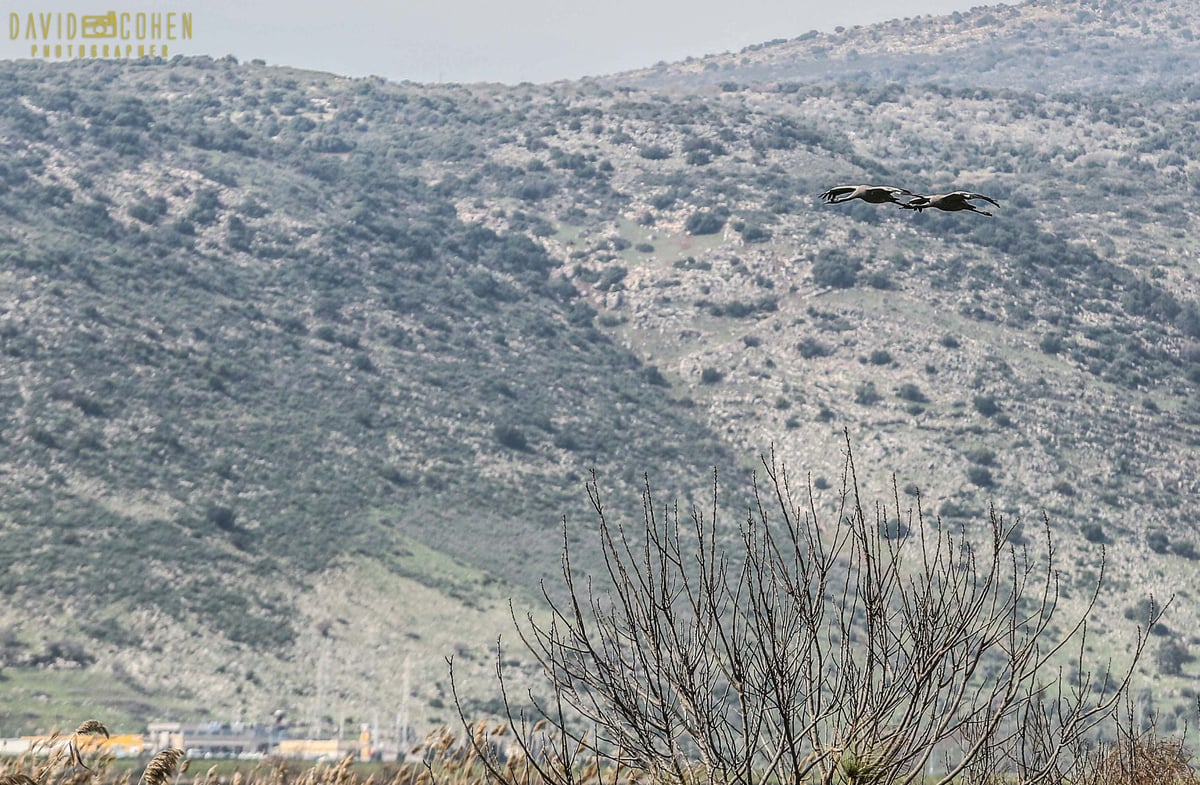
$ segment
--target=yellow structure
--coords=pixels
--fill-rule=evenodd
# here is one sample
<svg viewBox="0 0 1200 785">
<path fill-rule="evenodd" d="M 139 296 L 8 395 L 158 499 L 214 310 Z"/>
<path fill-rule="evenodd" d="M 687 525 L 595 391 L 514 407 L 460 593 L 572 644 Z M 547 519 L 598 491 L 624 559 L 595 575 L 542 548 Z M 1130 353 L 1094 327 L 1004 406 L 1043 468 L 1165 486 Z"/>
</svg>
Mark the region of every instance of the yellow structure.
<svg viewBox="0 0 1200 785">
<path fill-rule="evenodd" d="M 370 727 L 364 723 L 360 729 L 358 748 L 359 761 L 368 761 L 372 759 L 374 751 L 372 748 L 371 741 Z"/>
<path fill-rule="evenodd" d="M 313 760 L 341 760 L 351 754 L 361 761 L 369 761 L 373 752 L 371 745 L 371 735 L 368 727 L 364 725 L 357 739 L 353 740 L 327 739 L 281 739 L 274 751 L 281 757 Z"/>
<path fill-rule="evenodd" d="M 100 736 L 60 734 L 23 736 L 19 738 L 0 739 L 0 755 L 34 754 L 40 756 L 65 754 L 72 739 L 81 755 L 88 757 L 105 754 L 118 758 L 139 756 L 169 747 L 185 748 L 189 756 L 199 756 L 211 750 L 216 754 L 230 756 L 245 753 L 256 753 L 261 750 L 287 758 L 314 760 L 339 761 L 349 756 L 362 761 L 370 760 L 374 751 L 369 726 L 363 725 L 357 737 L 346 739 L 280 739 L 273 748 L 258 745 L 259 739 L 214 732 L 200 733 L 176 723 L 152 723 L 147 734 L 115 734 L 108 738 Z"/>
<path fill-rule="evenodd" d="M 278 742 L 276 751 L 281 757 L 314 760 L 339 760 L 350 754 L 358 754 L 358 741 L 341 741 L 337 739 L 283 739 Z"/>
<path fill-rule="evenodd" d="M 100 754 L 109 754 L 117 758 L 137 756 L 151 751 L 142 734 L 115 734 L 108 738 L 92 735 L 75 736 L 75 743 L 81 754 L 87 755 Z M 28 745 L 28 750 L 44 754 L 67 742 L 70 735 L 54 735 L 22 736 L 20 741 Z"/>
<path fill-rule="evenodd" d="M 79 738 L 79 746 L 82 752 L 89 752 L 93 749 L 111 754 L 117 757 L 138 756 L 150 750 L 141 734 L 115 734 L 107 738 L 91 736 Z"/>
</svg>

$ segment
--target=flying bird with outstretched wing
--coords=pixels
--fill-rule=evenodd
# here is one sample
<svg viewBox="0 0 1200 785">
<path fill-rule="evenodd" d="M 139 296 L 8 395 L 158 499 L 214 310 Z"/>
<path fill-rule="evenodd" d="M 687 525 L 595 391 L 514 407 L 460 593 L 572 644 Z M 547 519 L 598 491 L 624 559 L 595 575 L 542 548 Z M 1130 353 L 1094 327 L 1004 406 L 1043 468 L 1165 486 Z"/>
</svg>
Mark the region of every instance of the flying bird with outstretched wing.
<svg viewBox="0 0 1200 785">
<path fill-rule="evenodd" d="M 982 209 L 971 203 L 972 200 L 982 200 L 998 207 L 999 203 L 991 197 L 978 193 L 963 191 L 956 191 L 951 193 L 928 195 L 917 195 L 900 206 L 905 209 L 911 209 L 920 212 L 928 208 L 932 208 L 944 211 L 968 211 L 991 217 L 992 213 Z"/>
<path fill-rule="evenodd" d="M 913 192 L 899 187 L 883 185 L 842 185 L 831 188 L 818 196 L 828 204 L 838 204 L 857 199 L 873 204 L 882 204 L 891 203 L 899 205 L 904 205 L 898 197 L 905 196 L 914 196 Z"/>
</svg>

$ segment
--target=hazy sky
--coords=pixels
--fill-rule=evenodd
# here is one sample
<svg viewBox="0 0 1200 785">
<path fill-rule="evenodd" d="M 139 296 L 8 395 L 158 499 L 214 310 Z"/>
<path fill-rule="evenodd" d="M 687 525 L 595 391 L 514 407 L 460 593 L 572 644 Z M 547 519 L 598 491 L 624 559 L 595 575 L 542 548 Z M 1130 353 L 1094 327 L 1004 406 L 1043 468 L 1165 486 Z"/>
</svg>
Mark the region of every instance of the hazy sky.
<svg viewBox="0 0 1200 785">
<path fill-rule="evenodd" d="M 104 15 L 111 11 L 127 14 L 131 28 L 139 12 L 191 12 L 193 40 L 170 42 L 168 54 L 227 55 L 354 76 L 377 75 L 393 80 L 539 82 L 599 75 L 695 56 L 729 51 L 776 38 L 791 38 L 813 29 L 825 31 L 894 18 L 949 13 L 982 4 L 982 0 L 592 0 L 207 0 L 164 3 L 158 0 L 18 0 L 0 3 L 5 25 L 0 58 L 30 57 L 29 15 L 52 15 L 49 44 L 82 43 L 82 37 L 56 36 L 54 27 L 67 16 Z"/>
</svg>

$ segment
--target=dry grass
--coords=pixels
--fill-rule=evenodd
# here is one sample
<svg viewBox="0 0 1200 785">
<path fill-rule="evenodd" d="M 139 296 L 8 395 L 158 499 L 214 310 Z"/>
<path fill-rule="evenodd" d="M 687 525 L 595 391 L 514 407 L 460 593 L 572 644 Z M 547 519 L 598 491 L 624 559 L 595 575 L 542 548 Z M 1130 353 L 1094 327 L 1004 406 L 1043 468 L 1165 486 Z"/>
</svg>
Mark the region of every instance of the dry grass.
<svg viewBox="0 0 1200 785">
<path fill-rule="evenodd" d="M 1191 764 L 1192 754 L 1179 737 L 1160 738 L 1151 730 L 1140 734 L 1129 734 L 1117 742 L 1098 749 L 1083 768 L 1083 773 L 1079 779 L 1079 785 L 1200 785 L 1200 778 Z"/>
<path fill-rule="evenodd" d="M 252 771 L 218 775 L 216 766 L 185 779 L 188 762 L 182 749 L 163 749 L 152 758 L 136 781 L 131 771 L 118 771 L 110 756 L 99 756 L 83 765 L 75 739 L 81 735 L 107 735 L 107 729 L 99 721 L 89 720 L 68 737 L 53 737 L 29 753 L 17 758 L 0 758 L 0 785 L 639 785 L 661 780 L 649 772 L 617 767 L 585 755 L 573 754 L 551 735 L 524 734 L 541 739 L 535 753 L 519 745 L 509 724 L 470 723 L 464 736 L 443 729 L 433 733 L 409 753 L 409 762 L 372 768 L 369 774 L 354 765 L 353 755 L 333 764 L 307 764 L 281 759 L 264 759 Z M 1192 765 L 1192 754 L 1179 737 L 1159 738 L 1153 730 L 1138 734 L 1127 733 L 1118 741 L 1099 748 L 1088 758 L 1069 785 L 1200 785 L 1200 777 Z M 870 781 L 870 766 L 856 759 L 844 762 L 842 776 L 848 781 Z M 697 771 L 696 782 L 705 781 Z"/>
</svg>

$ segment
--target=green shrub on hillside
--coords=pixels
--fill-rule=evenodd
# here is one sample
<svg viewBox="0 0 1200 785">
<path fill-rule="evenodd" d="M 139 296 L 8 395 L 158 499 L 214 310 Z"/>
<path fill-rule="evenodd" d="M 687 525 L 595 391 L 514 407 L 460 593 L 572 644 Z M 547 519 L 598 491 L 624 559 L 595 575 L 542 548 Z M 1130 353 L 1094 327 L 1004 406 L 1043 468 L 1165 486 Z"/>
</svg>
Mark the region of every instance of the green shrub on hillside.
<svg viewBox="0 0 1200 785">
<path fill-rule="evenodd" d="M 858 273 L 861 269 L 861 263 L 841 252 L 835 251 L 824 251 L 812 265 L 812 277 L 815 284 L 822 287 L 843 288 L 849 288 L 855 285 Z"/>
</svg>

